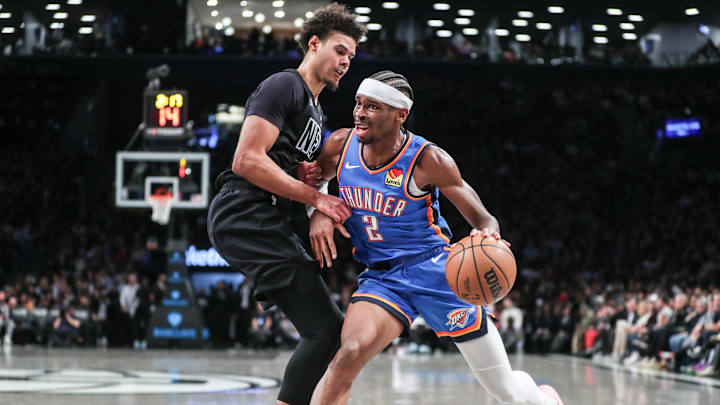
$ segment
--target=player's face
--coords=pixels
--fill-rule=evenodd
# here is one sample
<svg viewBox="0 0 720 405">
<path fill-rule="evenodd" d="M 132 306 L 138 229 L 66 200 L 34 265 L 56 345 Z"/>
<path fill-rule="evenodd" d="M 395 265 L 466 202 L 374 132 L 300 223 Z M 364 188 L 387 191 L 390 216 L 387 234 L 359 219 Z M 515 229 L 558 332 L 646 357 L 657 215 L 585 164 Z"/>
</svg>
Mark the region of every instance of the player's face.
<svg viewBox="0 0 720 405">
<path fill-rule="evenodd" d="M 349 68 L 351 59 L 355 56 L 356 46 L 355 40 L 343 33 L 332 33 L 324 40 L 319 42 L 317 50 L 318 63 L 317 68 L 317 73 L 320 79 L 329 88 L 333 91 L 337 89 L 340 80 L 345 74 Z"/>
<path fill-rule="evenodd" d="M 356 95 L 356 104 L 353 112 L 355 125 L 355 132 L 359 142 L 365 144 L 369 144 L 397 131 L 402 120 L 398 118 L 399 110 L 367 96 L 361 95 Z"/>
</svg>

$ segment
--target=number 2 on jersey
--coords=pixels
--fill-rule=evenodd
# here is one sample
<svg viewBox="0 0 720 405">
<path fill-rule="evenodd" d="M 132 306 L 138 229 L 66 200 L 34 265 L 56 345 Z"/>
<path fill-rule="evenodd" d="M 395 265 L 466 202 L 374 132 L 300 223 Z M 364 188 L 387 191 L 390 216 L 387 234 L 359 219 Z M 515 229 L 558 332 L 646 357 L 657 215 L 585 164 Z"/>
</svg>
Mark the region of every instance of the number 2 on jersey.
<svg viewBox="0 0 720 405">
<path fill-rule="evenodd" d="M 377 216 L 369 215 L 362 215 L 362 222 L 367 225 L 365 226 L 365 230 L 368 237 L 369 241 L 374 242 L 384 241 L 383 236 L 379 232 L 379 224 Z"/>
</svg>

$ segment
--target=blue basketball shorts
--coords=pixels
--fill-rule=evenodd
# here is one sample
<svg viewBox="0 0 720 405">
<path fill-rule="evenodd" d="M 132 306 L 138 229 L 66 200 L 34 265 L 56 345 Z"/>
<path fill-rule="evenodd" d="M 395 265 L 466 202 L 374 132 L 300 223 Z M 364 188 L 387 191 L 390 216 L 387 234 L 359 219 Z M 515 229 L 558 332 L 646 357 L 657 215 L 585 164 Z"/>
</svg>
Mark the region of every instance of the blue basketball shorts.
<svg viewBox="0 0 720 405">
<path fill-rule="evenodd" d="M 445 276 L 445 263 L 449 252 L 445 249 L 436 256 L 417 263 L 407 265 L 399 264 L 388 270 L 378 270 L 368 269 L 359 275 L 359 287 L 351 298 L 351 302 L 366 301 L 379 305 L 402 322 L 408 332 L 414 319 L 419 315 L 423 317 L 428 325 L 435 331 L 438 337 L 450 337 L 458 343 L 483 336 L 487 333 L 487 308 L 480 306 L 474 306 L 463 301 L 454 294 L 448 285 Z"/>
</svg>

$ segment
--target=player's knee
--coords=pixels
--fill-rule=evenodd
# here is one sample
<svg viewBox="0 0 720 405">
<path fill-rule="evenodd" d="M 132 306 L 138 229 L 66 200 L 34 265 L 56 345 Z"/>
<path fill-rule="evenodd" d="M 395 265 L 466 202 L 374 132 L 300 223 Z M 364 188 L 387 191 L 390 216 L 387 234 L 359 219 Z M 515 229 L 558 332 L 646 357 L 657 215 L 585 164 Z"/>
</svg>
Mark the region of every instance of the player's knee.
<svg viewBox="0 0 720 405">
<path fill-rule="evenodd" d="M 362 343 L 356 339 L 346 339 L 342 344 L 336 356 L 336 361 L 333 368 L 337 371 L 352 371 L 356 366 L 360 365 L 363 350 L 362 349 Z"/>
</svg>

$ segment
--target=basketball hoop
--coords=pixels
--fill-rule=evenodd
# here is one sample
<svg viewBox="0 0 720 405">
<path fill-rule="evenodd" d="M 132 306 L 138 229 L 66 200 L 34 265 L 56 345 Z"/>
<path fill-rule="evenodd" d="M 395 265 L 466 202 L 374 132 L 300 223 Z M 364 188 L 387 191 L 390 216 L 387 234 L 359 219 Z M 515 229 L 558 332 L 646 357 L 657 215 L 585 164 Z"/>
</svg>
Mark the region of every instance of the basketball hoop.
<svg viewBox="0 0 720 405">
<path fill-rule="evenodd" d="M 173 197 L 172 193 L 166 191 L 163 193 L 158 193 L 151 195 L 147 198 L 147 202 L 151 205 L 152 211 L 151 219 L 155 222 L 161 225 L 166 225 L 169 221 L 172 207 Z"/>
</svg>

